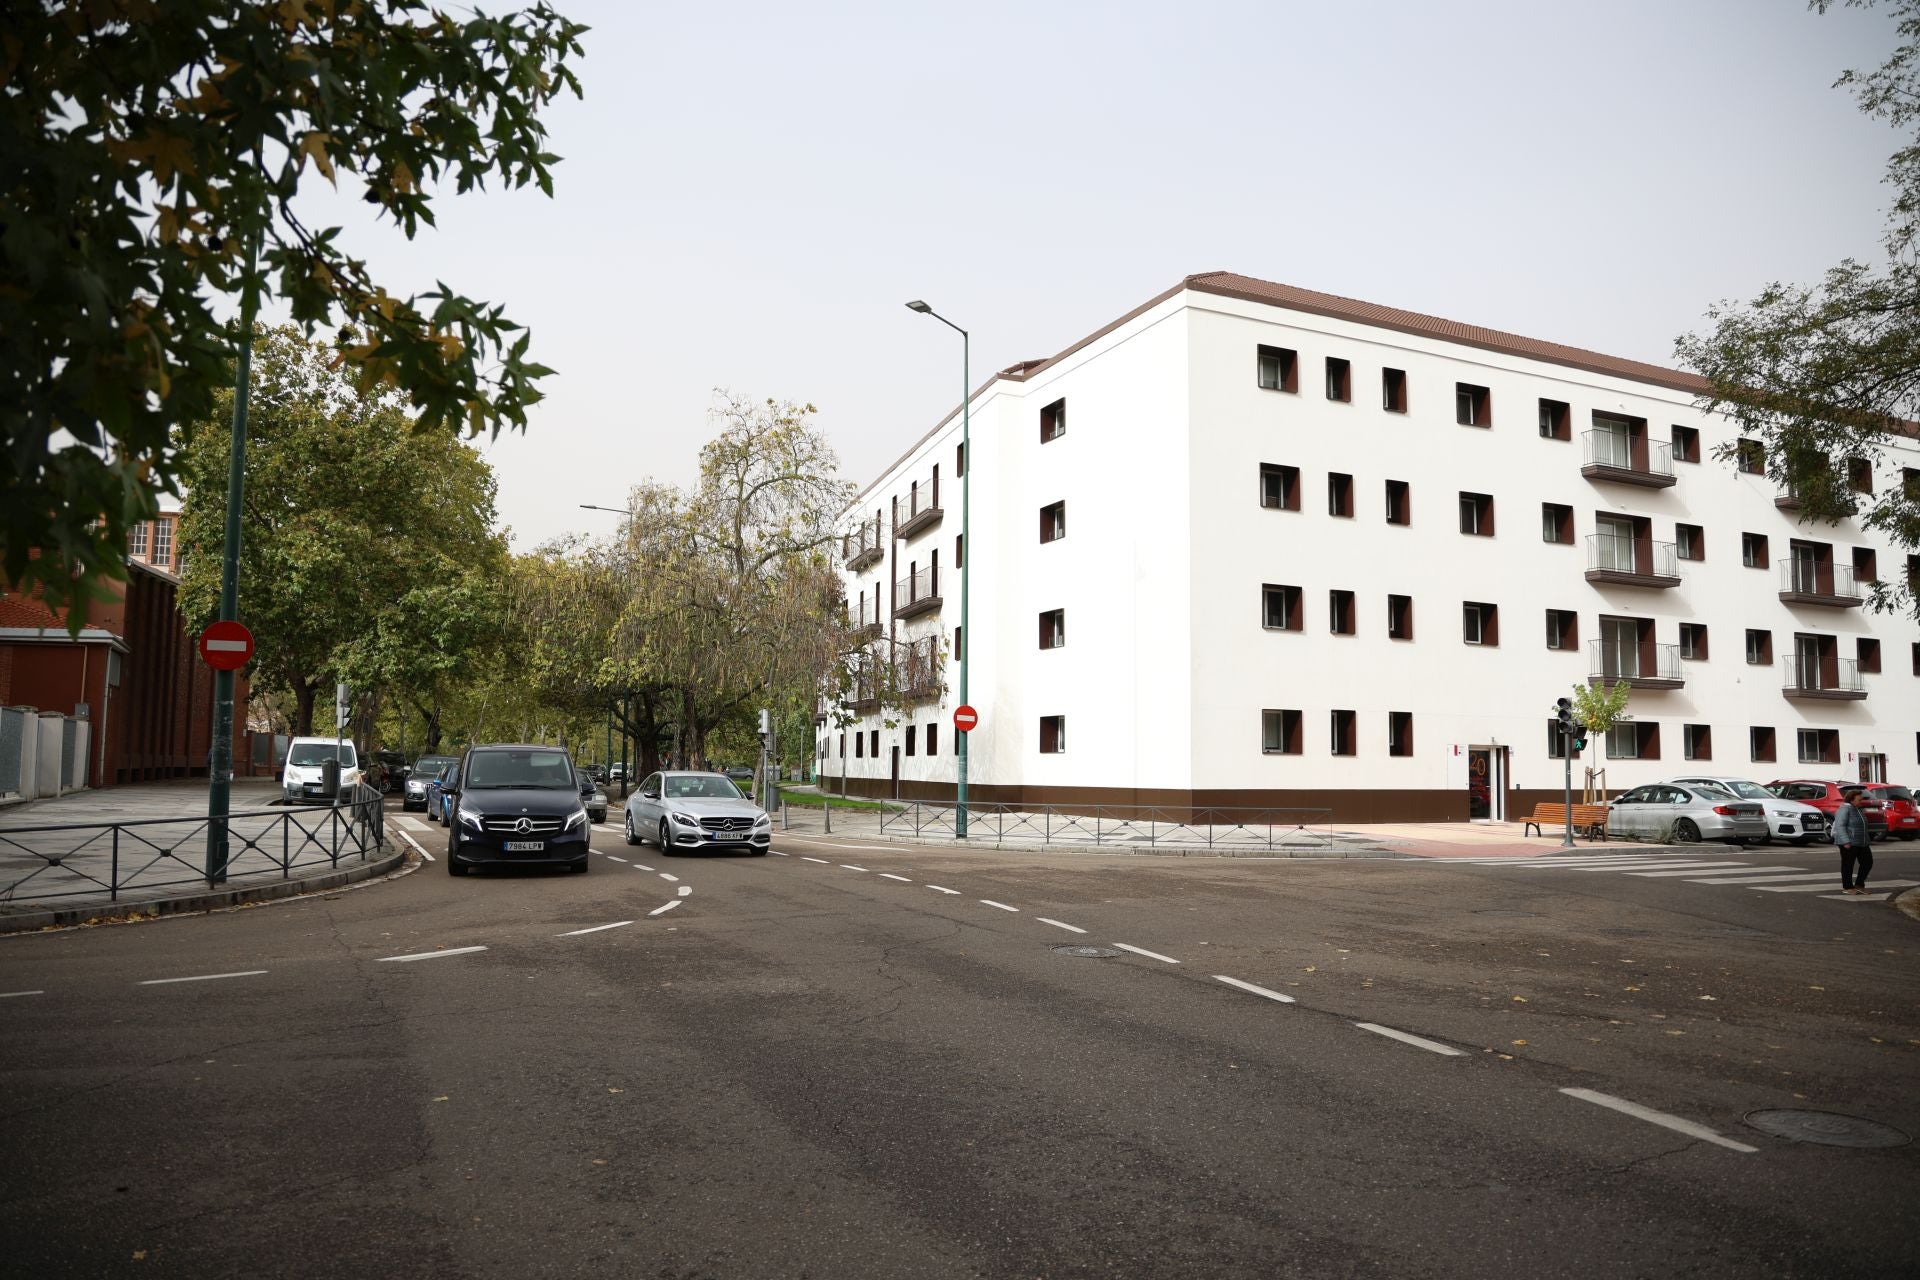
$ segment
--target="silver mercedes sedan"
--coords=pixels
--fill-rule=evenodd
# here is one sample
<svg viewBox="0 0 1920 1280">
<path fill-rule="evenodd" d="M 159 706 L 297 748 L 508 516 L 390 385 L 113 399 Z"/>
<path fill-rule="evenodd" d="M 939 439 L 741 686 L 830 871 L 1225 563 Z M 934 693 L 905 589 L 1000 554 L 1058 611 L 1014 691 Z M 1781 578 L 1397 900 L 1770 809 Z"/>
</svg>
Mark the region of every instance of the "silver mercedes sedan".
<svg viewBox="0 0 1920 1280">
<path fill-rule="evenodd" d="M 1664 782 L 1634 788 L 1614 800 L 1608 809 L 1607 834 L 1657 843 L 1689 844 L 1707 840 L 1741 843 L 1766 841 L 1769 833 L 1766 810 L 1758 801 L 1744 800 L 1719 787 L 1705 784 Z"/>
<path fill-rule="evenodd" d="M 664 853 L 685 850 L 729 850 L 764 855 L 771 845 L 771 819 L 724 774 L 712 772 L 664 771 L 647 775 L 625 804 L 625 840 L 632 846 L 651 839 Z"/>
</svg>

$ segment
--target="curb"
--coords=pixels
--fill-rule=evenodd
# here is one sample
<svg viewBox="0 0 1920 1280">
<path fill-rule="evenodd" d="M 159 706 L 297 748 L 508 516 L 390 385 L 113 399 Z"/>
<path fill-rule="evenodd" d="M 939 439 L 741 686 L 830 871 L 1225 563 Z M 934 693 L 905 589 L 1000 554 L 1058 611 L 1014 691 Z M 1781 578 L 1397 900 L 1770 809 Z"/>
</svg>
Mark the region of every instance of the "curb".
<svg viewBox="0 0 1920 1280">
<path fill-rule="evenodd" d="M 1920 922 L 1920 888 L 1914 888 L 1897 895 L 1892 901 L 1892 905 L 1898 910 L 1910 918 Z"/>
<path fill-rule="evenodd" d="M 398 847 L 374 860 L 316 875 L 280 880 L 239 888 L 145 900 L 85 904 L 79 906 L 0 913 L 0 935 L 29 932 L 79 925 L 102 919 L 148 918 L 211 911 L 245 904 L 275 900 L 347 885 L 390 873 L 406 861 L 406 850 Z"/>
</svg>

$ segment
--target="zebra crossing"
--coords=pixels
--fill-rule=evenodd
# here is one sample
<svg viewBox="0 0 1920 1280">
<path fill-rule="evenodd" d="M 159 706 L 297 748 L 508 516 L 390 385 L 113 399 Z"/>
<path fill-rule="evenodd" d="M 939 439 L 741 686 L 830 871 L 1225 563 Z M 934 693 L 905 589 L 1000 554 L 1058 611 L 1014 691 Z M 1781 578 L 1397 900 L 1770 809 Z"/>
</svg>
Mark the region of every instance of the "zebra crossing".
<svg viewBox="0 0 1920 1280">
<path fill-rule="evenodd" d="M 1825 869 L 1756 863 L 1746 860 L 1756 855 L 1748 850 L 1737 856 L 1719 857 L 1680 854 L 1668 850 L 1656 852 L 1617 853 L 1585 853 L 1524 858 L 1473 858 L 1449 860 L 1449 865 L 1579 874 L 1612 874 L 1649 879 L 1673 879 L 1684 883 L 1738 888 L 1774 894 L 1809 894 L 1836 901 L 1855 903 L 1885 901 L 1893 896 L 1892 891 L 1920 885 L 1920 881 L 1905 879 L 1874 879 L 1867 895 L 1851 895 L 1837 891 L 1837 855 L 1829 852 L 1817 859 L 1827 864 Z M 1809 861 L 1804 850 L 1792 855 Z"/>
</svg>

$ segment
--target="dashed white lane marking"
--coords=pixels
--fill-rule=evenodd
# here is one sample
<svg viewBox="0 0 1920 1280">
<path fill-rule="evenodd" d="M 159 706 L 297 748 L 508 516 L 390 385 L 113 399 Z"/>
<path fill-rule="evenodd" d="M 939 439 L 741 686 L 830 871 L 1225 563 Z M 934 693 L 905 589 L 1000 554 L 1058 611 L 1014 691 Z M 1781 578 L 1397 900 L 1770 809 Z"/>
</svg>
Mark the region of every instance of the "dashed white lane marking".
<svg viewBox="0 0 1920 1280">
<path fill-rule="evenodd" d="M 828 860 L 805 855 L 801 855 L 803 860 L 823 865 L 831 865 Z"/>
<path fill-rule="evenodd" d="M 560 934 L 554 936 L 561 937 L 570 937 L 584 935 L 631 925 L 635 920 L 624 920 L 617 922 L 591 927 Z"/>
<path fill-rule="evenodd" d="M 839 864 L 842 869 L 858 872 L 865 872 L 869 869 L 849 864 Z"/>
<path fill-rule="evenodd" d="M 1038 922 L 1079 934 L 1086 934 L 1086 930 L 1054 919 L 1042 917 L 1034 917 Z"/>
<path fill-rule="evenodd" d="M 1624 874 L 1642 878 L 1690 877 L 1702 874 L 1701 870 L 1696 868 L 1683 870 L 1628 871 Z M 1731 871 L 1745 867 L 1751 872 L 1750 864 L 1734 863 L 1715 864 L 1716 869 L 1724 869 Z"/>
<path fill-rule="evenodd" d="M 35 990 L 28 990 L 8 992 L 0 992 L 0 999 L 34 996 L 36 995 L 45 994 L 44 988 Z"/>
<path fill-rule="evenodd" d="M 649 872 L 653 872 L 655 869 L 647 865 L 635 863 L 630 864 L 637 870 Z"/>
<path fill-rule="evenodd" d="M 670 873 L 656 873 L 664 880 L 676 883 L 678 882 L 678 877 Z"/>
<path fill-rule="evenodd" d="M 669 901 L 662 906 L 648 913 L 650 917 L 654 916 L 658 916 L 682 904 L 683 899 L 678 898 Z"/>
<path fill-rule="evenodd" d="M 1732 1150 L 1745 1153 L 1756 1153 L 1758 1148 L 1729 1139 L 1702 1125 L 1616 1097 L 1584 1088 L 1560 1088 L 1563 1094 L 1623 1113 L 1659 1126 Z"/>
<path fill-rule="evenodd" d="M 1408 1044 L 1443 1056 L 1464 1056 L 1463 1050 L 1379 1024 L 1367 1022 L 1357 1022 L 1353 1024 L 1360 1029 Z"/>
<path fill-rule="evenodd" d="M 608 854 L 607 857 L 611 860 L 617 862 L 625 863 L 629 860 L 614 855 Z"/>
<path fill-rule="evenodd" d="M 1244 991 L 1283 1003 L 1296 1003 L 1295 997 L 1225 975 L 1212 975 L 1216 980 Z"/>
<path fill-rule="evenodd" d="M 446 957 L 485 951 L 487 947 L 483 945 L 379 958 L 380 962 L 407 962 Z"/>
<path fill-rule="evenodd" d="M 1743 873 L 1727 877 L 1696 880 L 1692 883 L 1746 885 L 1796 882 L 1833 878 L 1833 871 L 1789 874 L 1795 872 L 1801 872 L 1801 868 L 1780 868 L 1778 872 L 1769 874 Z"/>
<path fill-rule="evenodd" d="M 985 905 L 1005 911 L 1019 913 L 1019 908 L 995 901 L 982 899 L 980 902 Z"/>
<path fill-rule="evenodd" d="M 788 857 L 792 856 L 785 852 L 776 850 L 769 850 L 776 856 Z"/>
<path fill-rule="evenodd" d="M 944 894 L 955 896 L 959 896 L 959 891 L 950 889 L 940 886 L 929 884 L 925 887 Z"/>
<path fill-rule="evenodd" d="M 677 890 L 677 894 L 682 897 L 690 895 L 693 891 L 692 887 L 687 885 L 681 885 Z"/>
<path fill-rule="evenodd" d="M 263 975 L 269 971 L 263 970 L 252 970 L 162 979 L 146 980 L 135 985 L 160 985 L 176 983 L 193 982 Z"/>
<path fill-rule="evenodd" d="M 879 873 L 882 878 L 886 878 L 905 883 L 912 883 L 910 878 L 891 873 Z"/>
<path fill-rule="evenodd" d="M 1115 942 L 1110 945 L 1123 950 L 1170 964 L 1177 964 L 1182 963 L 1174 958 L 1123 943 Z"/>
</svg>

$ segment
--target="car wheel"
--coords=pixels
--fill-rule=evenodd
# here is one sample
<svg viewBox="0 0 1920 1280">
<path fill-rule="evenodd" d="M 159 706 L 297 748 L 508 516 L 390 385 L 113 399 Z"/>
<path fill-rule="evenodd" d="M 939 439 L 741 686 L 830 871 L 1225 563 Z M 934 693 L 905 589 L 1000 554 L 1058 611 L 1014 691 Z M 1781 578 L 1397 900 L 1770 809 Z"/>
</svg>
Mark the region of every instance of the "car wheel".
<svg viewBox="0 0 1920 1280">
<path fill-rule="evenodd" d="M 635 846 L 643 843 L 635 829 L 631 812 L 625 814 L 624 822 L 625 832 L 625 841 L 628 846 Z"/>
<path fill-rule="evenodd" d="M 1692 820 L 1683 818 L 1676 821 L 1672 831 L 1672 841 L 1677 844 L 1690 844 L 1697 843 L 1700 838 L 1699 829 Z"/>
<path fill-rule="evenodd" d="M 570 871 L 576 874 L 582 874 L 589 871 L 590 864 L 590 860 L 584 858 L 570 867 Z"/>
<path fill-rule="evenodd" d="M 468 869 L 459 863 L 450 849 L 446 855 L 448 875 L 453 876 L 462 876 L 467 874 Z"/>
<path fill-rule="evenodd" d="M 664 853 L 672 852 L 674 846 L 671 838 L 669 825 L 667 819 L 662 819 L 659 825 L 658 834 L 659 849 Z"/>
</svg>

